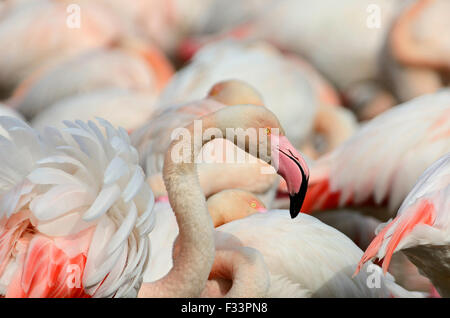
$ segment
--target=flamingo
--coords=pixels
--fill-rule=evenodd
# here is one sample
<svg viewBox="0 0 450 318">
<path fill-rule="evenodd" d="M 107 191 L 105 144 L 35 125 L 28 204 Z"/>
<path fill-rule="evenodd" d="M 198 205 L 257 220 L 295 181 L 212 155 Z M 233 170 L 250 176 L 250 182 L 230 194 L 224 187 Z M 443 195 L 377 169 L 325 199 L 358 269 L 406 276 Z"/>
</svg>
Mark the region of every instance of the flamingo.
<svg viewBox="0 0 450 318">
<path fill-rule="evenodd" d="M 153 194 L 145 184 L 143 171 L 138 165 L 137 151 L 129 144 L 128 135 L 124 129 L 115 130 L 108 122 L 98 119 L 108 134 L 105 138 L 93 122 L 65 122 L 67 129 L 61 132 L 49 127 L 44 134 L 39 134 L 22 121 L 4 116 L 0 121 L 11 139 L 3 139 L 1 188 L 2 216 L 2 268 L 1 279 L 4 289 L 1 294 L 14 297 L 136 296 L 148 254 L 148 234 L 154 225 Z M 179 254 L 174 260 L 174 267 L 167 276 L 157 282 L 143 284 L 139 292 L 140 296 L 197 296 L 204 291 L 210 270 L 218 267 L 214 262 L 214 248 L 211 219 L 208 215 L 197 180 L 187 182 L 190 172 L 195 177 L 195 163 L 174 163 L 168 151 L 164 174 L 171 202 L 180 225 Z M 277 166 L 279 174 L 286 178 L 293 195 L 292 218 L 298 214 L 306 186 L 308 170 L 300 156 L 281 133 L 269 134 L 271 142 L 267 145 L 270 155 L 265 155 L 260 148 L 258 155 Z M 246 128 L 258 124 L 264 127 L 280 128 L 277 118 L 264 108 L 256 106 L 237 106 L 230 111 L 226 109 L 204 118 L 205 123 L 215 123 L 225 131 L 225 127 L 233 123 L 237 126 Z M 220 259 L 230 254 L 235 261 L 252 269 L 259 269 L 258 273 L 265 274 L 264 262 L 258 261 L 257 252 L 250 249 L 234 247 L 217 251 Z M 78 267 L 82 284 L 74 288 L 66 284 L 66 269 L 70 264 Z M 238 270 L 231 273 L 245 289 L 246 278 L 245 271 Z M 201 195 L 196 199 L 177 201 L 178 192 Z M 240 110 L 253 115 L 249 118 L 236 120 Z M 256 283 L 256 296 L 264 292 L 265 284 Z M 230 290 L 231 295 L 240 295 L 239 284 Z M 191 189 L 187 192 L 182 189 L 183 184 Z M 214 292 L 214 286 L 208 285 Z"/>
<path fill-rule="evenodd" d="M 411 190 L 417 179 L 432 162 L 450 150 L 450 89 L 444 89 L 436 93 L 422 96 L 400 105 L 380 115 L 363 126 L 358 132 L 339 148 L 318 160 L 312 165 L 310 185 L 305 201 L 304 212 L 329 209 L 351 205 L 368 206 L 379 205 L 382 209 L 374 212 L 374 216 L 380 219 L 391 216 Z"/>
<path fill-rule="evenodd" d="M 242 104 L 263 105 L 263 100 L 257 91 L 251 86 L 244 81 L 232 80 L 226 80 L 226 81 L 215 83 L 205 95 L 202 99 L 180 104 L 176 104 L 166 108 L 158 109 L 146 124 L 134 131 L 131 137 L 134 146 L 138 149 L 141 156 L 141 164 L 145 169 L 147 174 L 154 174 L 162 171 L 163 157 L 171 140 L 171 134 L 173 130 L 179 127 L 183 127 L 194 120 L 211 113 L 217 111 L 226 106 Z"/>
<path fill-rule="evenodd" d="M 302 146 L 314 135 L 321 133 L 328 136 L 333 135 L 325 150 L 329 150 L 346 140 L 357 128 L 356 120 L 351 112 L 339 107 L 320 108 L 328 103 L 339 103 L 339 99 L 333 88 L 314 70 L 304 62 L 291 56 L 285 57 L 271 45 L 261 42 L 252 43 L 230 40 L 225 40 L 205 47 L 197 53 L 189 65 L 177 72 L 162 93 L 158 103 L 163 108 L 176 103 L 202 98 L 216 82 L 231 79 L 238 79 L 246 82 L 260 92 L 265 103 L 280 119 L 294 145 L 303 151 Z M 337 124 L 328 129 L 324 129 L 317 114 L 320 109 L 319 115 L 325 115 Z M 313 128 L 318 128 L 316 132 Z"/>
<path fill-rule="evenodd" d="M 172 150 L 182 143 L 182 139 L 174 140 L 167 151 L 165 159 L 163 175 L 169 197 L 169 201 L 174 213 L 179 227 L 178 246 L 178 252 L 173 260 L 173 267 L 166 276 L 155 282 L 143 283 L 139 295 L 143 297 L 154 296 L 165 296 L 170 290 L 170 295 L 178 297 L 199 296 L 207 286 L 206 282 L 213 264 L 214 254 L 214 240 L 212 223 L 195 169 L 195 155 L 212 136 L 202 138 L 201 142 L 189 141 L 189 152 L 184 155 L 184 159 L 180 162 L 172 158 Z M 296 217 L 300 211 L 301 206 L 306 189 L 309 172 L 305 162 L 300 155 L 285 137 L 278 120 L 275 115 L 264 107 L 252 105 L 238 105 L 231 107 L 226 107 L 202 118 L 203 125 L 202 132 L 209 128 L 214 127 L 218 128 L 226 138 L 231 138 L 241 149 L 250 149 L 257 144 L 261 145 L 257 150 L 257 157 L 277 167 L 277 172 L 286 180 L 292 200 L 290 211 L 291 217 Z M 244 144 L 239 144 L 234 135 L 228 132 L 232 129 L 263 128 L 270 142 L 265 144 L 261 137 L 257 140 L 246 139 Z M 194 134 L 194 122 L 185 128 Z M 264 154 L 262 147 L 266 147 L 270 154 Z M 275 133 L 275 128 L 281 129 L 279 134 Z M 247 116 L 240 116 L 243 112 Z M 222 249 L 227 250 L 227 246 Z"/>
<path fill-rule="evenodd" d="M 140 161 L 148 177 L 148 181 L 157 198 L 168 196 L 162 177 L 163 157 L 172 138 L 171 134 L 177 127 L 182 127 L 203 116 L 231 105 L 244 104 L 263 105 L 262 98 L 256 90 L 245 82 L 234 80 L 216 83 L 210 90 L 206 98 L 180 105 L 175 105 L 170 108 L 157 111 L 146 124 L 134 131 L 131 135 L 132 144 L 138 149 L 140 156 Z M 239 188 L 256 193 L 268 206 L 274 198 L 278 181 L 275 170 L 263 161 L 259 160 L 236 147 L 231 142 L 221 138 L 217 138 L 204 146 L 198 157 L 198 170 L 201 187 L 207 197 L 222 190 L 232 188 Z M 244 161 L 228 160 L 230 154 L 235 158 L 243 158 Z M 264 168 L 267 173 L 260 173 Z"/>
<path fill-rule="evenodd" d="M 8 297 L 135 297 L 139 290 L 148 256 L 148 235 L 154 224 L 154 215 L 152 211 L 154 200 L 150 188 L 144 181 L 144 174 L 138 163 L 137 151 L 129 144 L 128 134 L 122 129 L 115 129 L 106 121 L 99 119 L 100 126 L 107 131 L 106 137 L 93 122 L 65 122 L 66 128 L 61 130 L 49 127 L 41 133 L 33 129 L 21 120 L 11 117 L 0 117 L 0 124 L 9 135 L 0 139 L 0 242 L 0 295 Z"/>
<path fill-rule="evenodd" d="M 39 129 L 43 129 L 47 126 L 52 126 L 61 127 L 63 120 L 94 120 L 97 116 L 105 119 L 115 126 L 120 126 L 130 132 L 139 127 L 146 122 L 146 118 L 152 114 L 155 110 L 154 104 L 155 100 L 155 94 L 146 92 L 137 92 L 119 88 L 106 88 L 83 94 L 72 96 L 61 100 L 52 105 L 41 112 L 31 120 L 32 127 Z"/>
<path fill-rule="evenodd" d="M 17 87 L 12 97 L 7 103 L 16 108 L 28 118 L 32 118 L 48 107 L 65 98 L 107 88 L 120 88 L 152 94 L 156 97 L 172 74 L 172 67 L 161 52 L 155 47 L 141 43 L 135 40 L 123 40 L 121 45 L 111 48 L 104 48 L 94 49 L 67 59 L 60 63 L 34 72 Z"/>
<path fill-rule="evenodd" d="M 427 168 L 403 202 L 395 218 L 385 224 L 383 228 L 369 246 L 360 261 L 356 273 L 360 270 L 362 265 L 373 258 L 383 259 L 383 272 L 387 271 L 394 252 L 401 251 L 406 254 L 411 261 L 418 266 L 420 272 L 429 278 L 441 296 L 450 298 L 450 285 L 449 252 L 450 240 L 449 236 L 450 186 L 450 153 L 447 153 Z"/>
<path fill-rule="evenodd" d="M 100 7 L 91 1 L 83 3 L 82 28 L 71 28 L 67 26 L 68 16 L 67 8 L 74 2 L 72 1 L 38 0 L 36 1 L 8 1 L 2 9 L 0 20 L 0 47 L 2 47 L 0 58 L 0 89 L 6 96 L 28 75 L 37 68 L 46 67 L 66 58 L 74 56 L 87 50 L 104 46 L 113 43 L 120 36 L 121 31 L 116 19 Z"/>
</svg>

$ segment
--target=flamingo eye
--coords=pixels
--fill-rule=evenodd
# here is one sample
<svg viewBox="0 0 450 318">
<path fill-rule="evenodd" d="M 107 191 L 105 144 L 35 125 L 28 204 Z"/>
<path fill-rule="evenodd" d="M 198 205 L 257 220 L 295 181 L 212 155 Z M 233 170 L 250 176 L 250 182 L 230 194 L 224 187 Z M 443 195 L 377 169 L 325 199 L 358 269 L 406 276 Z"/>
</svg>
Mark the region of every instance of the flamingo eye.
<svg viewBox="0 0 450 318">
<path fill-rule="evenodd" d="M 217 95 L 218 95 L 219 91 L 220 90 L 216 87 L 212 87 L 214 88 L 210 91 L 209 96 L 213 97 Z"/>
<path fill-rule="evenodd" d="M 252 208 L 256 208 L 257 206 L 256 202 L 252 201 L 250 204 L 250 205 Z"/>
</svg>

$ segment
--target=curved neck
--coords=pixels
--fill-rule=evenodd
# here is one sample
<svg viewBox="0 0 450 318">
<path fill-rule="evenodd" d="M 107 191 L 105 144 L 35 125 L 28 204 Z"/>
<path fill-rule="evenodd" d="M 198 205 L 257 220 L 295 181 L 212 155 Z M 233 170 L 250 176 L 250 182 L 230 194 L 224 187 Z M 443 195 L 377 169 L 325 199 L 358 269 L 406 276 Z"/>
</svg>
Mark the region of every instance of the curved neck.
<svg viewBox="0 0 450 318">
<path fill-rule="evenodd" d="M 225 138 L 232 137 L 225 134 L 227 125 L 231 127 L 236 127 L 236 116 L 245 113 L 247 119 L 256 112 L 269 112 L 260 106 L 243 105 L 223 109 L 217 113 L 211 114 L 202 118 L 202 126 L 199 130 L 195 122 L 187 127 L 179 139 L 172 142 L 166 154 L 163 171 L 164 182 L 168 193 L 170 204 L 174 212 L 179 227 L 178 246 L 178 252 L 174 258 L 173 266 L 169 273 L 160 280 L 153 283 L 144 283 L 139 292 L 139 297 L 199 297 L 205 288 L 214 261 L 215 251 L 214 229 L 212 221 L 207 208 L 205 197 L 201 188 L 195 164 L 196 155 L 200 152 L 202 146 L 214 137 L 203 133 L 210 128 L 216 128 L 216 120 L 218 125 L 217 127 Z M 236 140 L 232 140 L 237 146 L 245 150 L 248 144 L 242 145 Z M 178 160 L 175 156 L 180 154 L 182 148 L 182 160 Z M 184 141 L 189 137 L 189 142 Z"/>
<path fill-rule="evenodd" d="M 200 186 L 194 161 L 194 156 L 206 141 L 193 139 L 190 143 L 190 158 L 181 162 L 175 162 L 172 158 L 172 151 L 178 148 L 183 140 L 175 140 L 170 146 L 166 154 L 165 158 L 163 175 L 171 206 L 175 214 L 179 229 L 178 243 L 179 251 L 174 259 L 171 271 L 163 278 L 153 283 L 144 283 L 139 293 L 139 297 L 198 297 L 204 289 L 214 260 L 215 253 L 214 249 L 213 224 L 208 211 L 204 194 Z M 187 128 L 191 137 L 194 136 L 193 124 Z M 209 121 L 205 118 L 204 124 L 206 129 L 209 125 L 205 125 Z"/>
</svg>

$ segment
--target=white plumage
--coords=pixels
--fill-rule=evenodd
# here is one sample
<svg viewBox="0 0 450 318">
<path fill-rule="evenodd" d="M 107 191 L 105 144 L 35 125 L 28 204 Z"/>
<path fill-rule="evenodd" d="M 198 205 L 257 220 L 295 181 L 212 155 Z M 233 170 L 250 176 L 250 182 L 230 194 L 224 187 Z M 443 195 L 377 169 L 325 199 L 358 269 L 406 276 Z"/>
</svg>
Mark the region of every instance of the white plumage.
<svg viewBox="0 0 450 318">
<path fill-rule="evenodd" d="M 272 210 L 267 212 L 255 214 L 245 218 L 228 223 L 216 228 L 217 231 L 231 234 L 244 246 L 252 247 L 261 252 L 270 272 L 271 282 L 267 297 L 388 297 L 392 295 L 403 297 L 422 297 L 420 293 L 408 292 L 396 284 L 392 276 L 382 277 L 381 268 L 375 265 L 366 265 L 365 270 L 353 279 L 352 275 L 363 252 L 347 237 L 333 228 L 306 214 L 300 214 L 296 219 L 292 220 L 288 211 L 280 210 Z M 161 277 L 172 268 L 172 245 L 178 233 L 178 227 L 172 211 L 167 203 L 158 203 L 159 207 L 155 211 L 158 226 L 157 231 L 150 234 L 152 243 L 159 239 L 162 250 L 153 251 L 149 263 L 155 268 L 159 268 L 159 272 L 152 272 L 150 265 L 144 276 L 144 281 L 153 281 Z M 215 234 L 216 249 L 225 249 L 236 244 L 227 240 L 228 236 Z M 379 288 L 368 288 L 369 284 L 376 275 L 380 280 Z"/>
<path fill-rule="evenodd" d="M 391 294 L 400 297 L 410 297 L 421 296 L 417 293 L 409 293 L 395 283 L 392 276 L 381 278 L 379 288 L 370 288 L 371 279 L 377 275 L 381 275 L 381 269 L 375 265 L 366 268 L 357 276 L 352 278 L 353 272 L 362 252 L 350 239 L 338 231 L 326 225 L 315 218 L 302 213 L 296 218 L 292 220 L 287 210 L 272 210 L 266 213 L 252 215 L 246 218 L 234 221 L 218 227 L 217 231 L 223 231 L 234 235 L 245 245 L 256 249 L 262 253 L 271 275 L 271 286 L 268 293 L 268 297 L 387 297 Z M 217 246 L 220 247 L 227 242 L 216 242 Z"/>
<path fill-rule="evenodd" d="M 173 265 L 173 258 L 172 251 L 175 240 L 179 232 L 175 216 L 168 202 L 156 202 L 154 207 L 155 223 L 155 227 L 149 235 L 150 243 L 150 249 L 152 252 L 149 259 L 148 265 L 144 273 L 143 282 L 153 282 L 165 276 L 169 272 Z"/>
<path fill-rule="evenodd" d="M 0 117 L 0 124 L 10 135 L 6 138 L 0 137 L 0 220 L 3 244 L 0 249 L 0 294 L 10 296 L 52 297 L 73 296 L 77 290 L 65 287 L 65 279 L 69 272 L 61 272 L 58 280 L 51 276 L 53 266 L 67 266 L 64 262 L 79 256 L 82 258 L 76 264 L 80 265 L 82 286 L 78 293 L 96 297 L 128 297 L 137 295 L 148 256 L 148 235 L 154 224 L 152 191 L 144 181 L 142 168 L 138 165 L 137 151 L 130 145 L 127 133 L 122 129 L 115 129 L 106 121 L 99 119 L 99 123 L 106 132 L 106 137 L 94 122 L 65 122 L 66 127 L 60 130 L 49 128 L 40 133 L 30 127 L 22 121 L 11 117 Z M 33 281 L 34 274 L 42 278 Z M 29 256 L 22 261 L 20 255 Z M 39 255 L 34 262 L 33 255 Z"/>
</svg>

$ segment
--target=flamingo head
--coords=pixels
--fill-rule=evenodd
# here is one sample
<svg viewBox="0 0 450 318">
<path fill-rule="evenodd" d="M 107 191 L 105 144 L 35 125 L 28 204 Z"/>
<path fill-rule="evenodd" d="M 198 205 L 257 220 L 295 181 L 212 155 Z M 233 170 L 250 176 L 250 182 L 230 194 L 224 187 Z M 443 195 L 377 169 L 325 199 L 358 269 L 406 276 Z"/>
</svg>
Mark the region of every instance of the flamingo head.
<svg viewBox="0 0 450 318">
<path fill-rule="evenodd" d="M 216 127 L 220 127 L 221 133 L 225 135 L 227 139 L 233 141 L 239 147 L 247 152 L 271 165 L 286 182 L 287 187 L 290 197 L 290 209 L 291 217 L 295 218 L 299 213 L 305 197 L 309 178 L 309 169 L 303 157 L 289 141 L 284 132 L 278 119 L 270 110 L 263 106 L 247 105 L 240 105 L 223 108 L 215 113 L 212 126 Z M 273 174 L 273 169 L 269 167 L 270 169 L 261 171 L 261 173 Z"/>
<path fill-rule="evenodd" d="M 210 98 L 229 106 L 241 104 L 248 104 L 261 106 L 264 104 L 262 98 L 260 94 L 257 90 L 247 83 L 243 81 L 234 79 L 232 80 L 227 80 L 216 83 L 210 90 L 208 93 L 208 98 Z"/>
<path fill-rule="evenodd" d="M 210 213 L 215 227 L 239 219 L 243 218 L 256 213 L 261 213 L 268 212 L 263 202 L 260 201 L 253 193 L 238 189 L 227 189 L 217 193 L 208 198 L 207 202 L 208 210 Z"/>
</svg>

